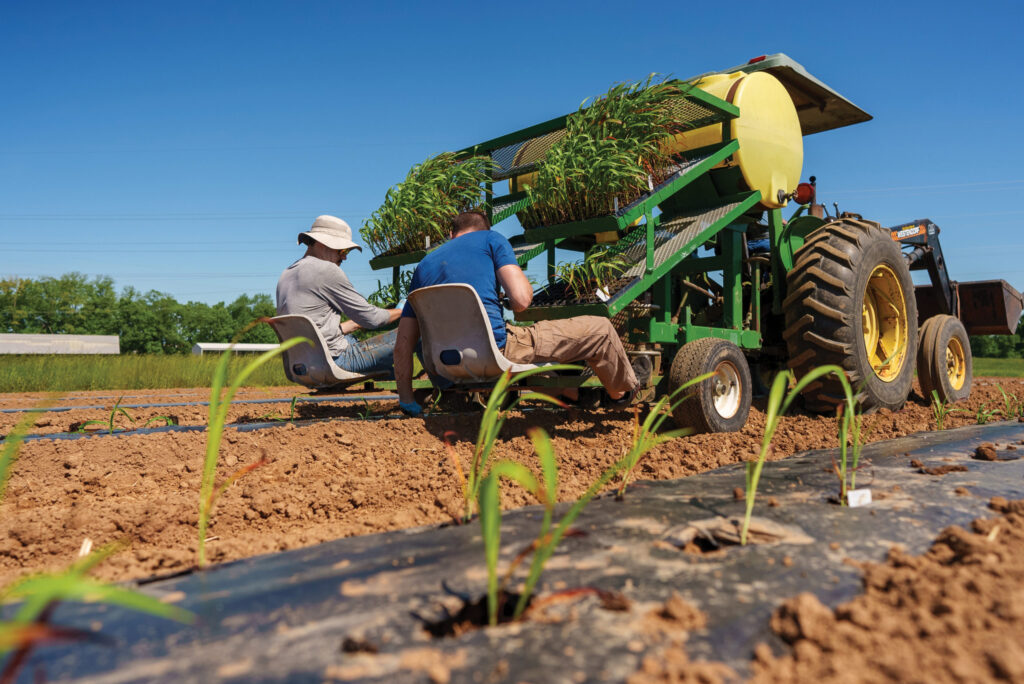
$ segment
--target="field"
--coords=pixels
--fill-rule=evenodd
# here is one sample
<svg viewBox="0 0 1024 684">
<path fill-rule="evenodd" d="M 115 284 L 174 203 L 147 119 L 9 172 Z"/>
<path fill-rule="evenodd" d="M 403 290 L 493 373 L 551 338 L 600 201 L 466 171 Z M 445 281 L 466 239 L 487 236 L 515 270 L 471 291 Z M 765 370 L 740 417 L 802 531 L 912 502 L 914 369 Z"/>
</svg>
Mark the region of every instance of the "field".
<svg viewBox="0 0 1024 684">
<path fill-rule="evenodd" d="M 21 392 L 58 392 L 96 390 L 132 390 L 150 388 L 207 387 L 218 359 L 217 355 L 142 355 L 122 354 L 117 356 L 93 355 L 0 355 L 0 393 Z M 259 367 L 251 384 L 269 386 L 289 385 L 280 361 Z M 232 361 L 232 373 L 236 372 L 247 357 L 240 356 Z"/>
<path fill-rule="evenodd" d="M 1024 377 L 1024 359 L 996 358 L 975 358 L 973 361 L 973 371 L 976 376 L 1015 377 Z"/>
<path fill-rule="evenodd" d="M 154 389 L 207 386 L 217 360 L 215 355 L 194 356 L 190 355 L 128 355 L 110 356 L 26 355 L 22 356 L 0 356 L 0 393 L 26 392 Z M 1024 377 L 1024 359 L 1004 359 L 974 358 L 974 372 L 975 376 Z M 279 362 L 272 362 L 258 369 L 250 384 L 254 386 L 280 387 L 290 385 Z M 231 372 L 235 373 L 246 358 L 240 357 L 232 362 Z"/>
<path fill-rule="evenodd" d="M 454 522 L 464 505 L 449 442 L 464 471 L 471 460 L 480 413 L 439 414 L 420 419 L 401 419 L 392 400 L 369 397 L 363 401 L 316 400 L 290 386 L 244 389 L 230 410 L 221 455 L 221 479 L 249 465 L 256 468 L 224 493 L 217 505 L 208 534 L 208 556 L 216 563 L 307 546 L 334 539 Z M 116 433 L 29 441 L 23 445 L 0 510 L 0 586 L 28 573 L 66 568 L 86 540 L 97 546 L 127 538 L 132 544 L 96 568 L 96 578 L 124 581 L 187 571 L 196 565 L 198 496 L 206 434 L 201 431 L 137 431 L 148 422 L 161 427 L 169 416 L 177 426 L 205 426 L 208 389 L 126 390 L 120 402 L 125 412 L 113 414 Z M 494 447 L 494 458 L 507 459 L 536 470 L 536 456 L 527 430 L 541 426 L 551 435 L 559 469 L 558 501 L 573 501 L 629 448 L 635 429 L 631 412 L 556 410 L 533 406 L 510 417 Z M 683 437 L 653 449 L 638 466 L 640 481 L 682 478 L 755 458 L 765 424 L 764 405 L 756 401 L 747 425 L 738 433 Z M 35 419 L 31 434 L 67 434 L 92 421 L 107 423 L 121 391 L 74 391 Z M 796 414 L 782 418 L 769 459 L 775 461 L 808 450 L 837 447 L 836 418 Z M 977 377 L 971 399 L 945 418 L 945 428 L 1001 420 L 1005 393 L 1024 398 L 1022 379 Z M 876 442 L 936 428 L 932 409 L 915 391 L 904 410 L 880 411 L 864 418 L 865 441 Z M 9 411 L 36 406 L 46 395 L 21 392 L 0 397 L 0 434 L 7 434 L 23 414 Z M 520 488 L 502 489 L 501 506 L 510 510 L 536 501 Z"/>
<path fill-rule="evenodd" d="M 355 535 L 451 521 L 461 501 L 457 477 L 445 447 L 445 434 L 464 463 L 470 458 L 477 428 L 475 415 L 442 415 L 413 420 L 399 418 L 393 402 L 296 403 L 296 418 L 316 421 L 247 432 L 227 429 L 221 457 L 225 472 L 263 460 L 269 461 L 230 489 L 220 501 L 212 528 L 211 557 L 223 561 Z M 69 562 L 86 537 L 101 544 L 127 535 L 136 541 L 97 571 L 104 579 L 121 580 L 186 569 L 195 563 L 197 492 L 205 441 L 204 432 L 127 433 L 110 436 L 86 436 L 73 440 L 40 440 L 26 443 L 13 471 L 0 522 L 0 583 L 26 571 L 55 569 Z M 562 475 L 558 500 L 573 500 L 625 451 L 633 433 L 630 413 L 537 410 L 510 418 L 495 448 L 495 457 L 512 459 L 533 467 L 535 457 L 526 429 L 540 425 L 552 435 Z M 765 417 L 757 407 L 740 433 L 684 437 L 655 449 L 641 464 L 640 479 L 676 478 L 755 458 Z M 180 426 L 206 424 L 206 390 L 148 391 L 128 395 L 122 404 L 188 404 L 126 409 L 135 423 L 116 415 L 115 428 L 139 427 L 155 416 L 171 415 Z M 833 447 L 837 444 L 835 418 L 795 415 L 782 419 L 771 458 L 779 459 L 798 451 Z M 88 420 L 108 422 L 115 399 L 111 394 L 82 393 L 59 404 L 96 406 L 42 414 L 31 432 L 38 434 L 69 432 Z M 864 432 L 870 442 L 935 428 L 932 411 L 915 393 L 902 412 L 881 411 L 866 418 Z M 289 418 L 292 388 L 246 390 L 229 412 L 229 423 L 242 424 Z M 1024 398 L 1024 381 L 979 379 L 964 411 L 947 416 L 945 428 L 975 423 L 977 409 L 999 409 L 1004 403 L 998 387 Z M 41 398 L 20 394 L 1 397 L 2 409 L 26 408 Z M 506 508 L 526 504 L 532 497 L 511 489 L 502 500 Z M 7 433 L 22 414 L 2 413 L 0 431 Z M 277 398 L 280 403 L 243 403 Z"/>
</svg>

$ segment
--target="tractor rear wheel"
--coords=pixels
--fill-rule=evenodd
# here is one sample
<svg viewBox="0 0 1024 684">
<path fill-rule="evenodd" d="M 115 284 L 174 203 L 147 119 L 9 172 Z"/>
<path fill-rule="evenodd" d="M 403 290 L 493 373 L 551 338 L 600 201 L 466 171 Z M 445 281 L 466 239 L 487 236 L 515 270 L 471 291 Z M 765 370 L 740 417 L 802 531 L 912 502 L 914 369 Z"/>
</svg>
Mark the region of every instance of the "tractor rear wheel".
<svg viewBox="0 0 1024 684">
<path fill-rule="evenodd" d="M 941 402 L 946 403 L 956 402 L 969 397 L 973 376 L 972 359 L 967 331 L 959 319 L 948 315 L 938 315 L 930 318 L 923 324 L 917 359 L 918 376 L 922 394 L 926 401 L 932 401 L 932 391 L 936 392 Z"/>
<path fill-rule="evenodd" d="M 789 366 L 799 378 L 818 366 L 834 363 L 845 370 L 863 410 L 879 408 L 898 409 L 904 404 L 912 387 L 917 336 L 917 310 L 913 283 L 900 249 L 887 231 L 876 223 L 854 219 L 842 219 L 823 226 L 810 235 L 802 248 L 796 253 L 794 266 L 787 276 L 788 295 L 784 301 L 786 327 L 783 336 L 788 347 Z M 844 398 L 842 386 L 831 374 L 809 385 L 803 392 L 804 405 L 810 410 L 831 413 Z"/>
<path fill-rule="evenodd" d="M 741 429 L 746 422 L 750 410 L 752 390 L 750 370 L 743 352 L 732 342 L 715 338 L 703 338 L 683 345 L 674 356 L 668 378 L 668 392 L 673 393 L 688 382 L 707 373 L 715 373 L 712 377 L 684 390 L 671 401 L 676 405 L 672 416 L 679 427 L 693 427 L 699 432 L 733 432 Z"/>
</svg>

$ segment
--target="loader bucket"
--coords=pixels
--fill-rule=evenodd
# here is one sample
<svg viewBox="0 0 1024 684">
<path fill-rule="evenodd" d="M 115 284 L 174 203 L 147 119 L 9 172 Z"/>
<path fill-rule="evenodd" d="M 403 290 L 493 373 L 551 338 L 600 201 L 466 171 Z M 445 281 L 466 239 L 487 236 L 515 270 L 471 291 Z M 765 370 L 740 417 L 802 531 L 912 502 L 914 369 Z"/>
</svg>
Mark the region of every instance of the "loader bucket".
<svg viewBox="0 0 1024 684">
<path fill-rule="evenodd" d="M 990 280 L 988 281 L 960 282 L 955 286 L 959 294 L 959 317 L 970 335 L 1010 335 L 1014 334 L 1024 306 L 1024 297 L 1004 280 Z M 930 285 L 915 287 L 920 323 L 935 315 L 945 312 L 938 291 Z"/>
<path fill-rule="evenodd" d="M 958 286 L 960 301 L 960 309 L 961 319 L 968 333 L 976 335 L 990 334 L 1003 335 L 1011 335 L 1015 333 L 1024 305 L 1024 297 L 1004 280 L 991 280 L 989 281 L 961 282 Z"/>
</svg>

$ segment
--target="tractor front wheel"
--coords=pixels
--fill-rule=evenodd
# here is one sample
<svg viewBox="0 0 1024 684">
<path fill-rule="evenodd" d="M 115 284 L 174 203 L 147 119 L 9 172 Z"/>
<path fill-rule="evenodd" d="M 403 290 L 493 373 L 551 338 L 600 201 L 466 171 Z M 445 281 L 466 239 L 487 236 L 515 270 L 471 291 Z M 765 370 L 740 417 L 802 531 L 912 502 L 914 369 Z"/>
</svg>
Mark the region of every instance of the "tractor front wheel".
<svg viewBox="0 0 1024 684">
<path fill-rule="evenodd" d="M 733 432 L 741 429 L 746 422 L 750 408 L 752 390 L 750 370 L 743 352 L 734 343 L 716 338 L 703 338 L 683 345 L 676 353 L 668 377 L 668 391 L 673 393 L 688 382 L 705 374 L 714 373 L 711 377 L 683 390 L 673 398 L 673 417 L 678 427 L 693 427 L 699 432 Z"/>
<path fill-rule="evenodd" d="M 786 327 L 783 335 L 787 345 L 789 365 L 798 379 L 820 365 L 834 364 L 844 369 L 863 409 L 887 408 L 895 410 L 903 406 L 912 387 L 917 336 L 917 310 L 913 283 L 900 249 L 887 230 L 875 223 L 853 219 L 842 219 L 823 226 L 811 234 L 804 245 L 796 254 L 794 267 L 787 275 L 788 294 L 784 302 Z M 809 385 L 803 392 L 804 406 L 813 411 L 832 412 L 843 399 L 842 385 L 831 374 Z"/>
</svg>

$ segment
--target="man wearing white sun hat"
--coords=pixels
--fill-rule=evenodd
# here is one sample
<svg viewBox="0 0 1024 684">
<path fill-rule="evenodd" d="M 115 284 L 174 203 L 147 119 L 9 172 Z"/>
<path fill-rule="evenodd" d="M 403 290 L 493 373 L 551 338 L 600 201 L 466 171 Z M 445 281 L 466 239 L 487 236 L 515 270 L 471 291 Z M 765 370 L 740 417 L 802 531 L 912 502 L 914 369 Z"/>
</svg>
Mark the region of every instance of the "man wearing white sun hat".
<svg viewBox="0 0 1024 684">
<path fill-rule="evenodd" d="M 340 266 L 352 249 L 362 250 L 352 239 L 352 230 L 345 221 L 331 215 L 321 215 L 316 218 L 309 230 L 298 235 L 298 243 L 308 246 L 305 255 L 283 271 L 278 283 L 276 293 L 278 315 L 297 314 L 308 316 L 321 332 L 332 356 L 339 367 L 358 374 L 393 370 L 393 351 L 397 330 L 359 341 L 350 334 L 357 329 L 378 329 L 399 320 L 402 309 L 384 309 L 371 305 L 356 290 Z M 341 313 L 349 319 L 341 322 Z"/>
</svg>

